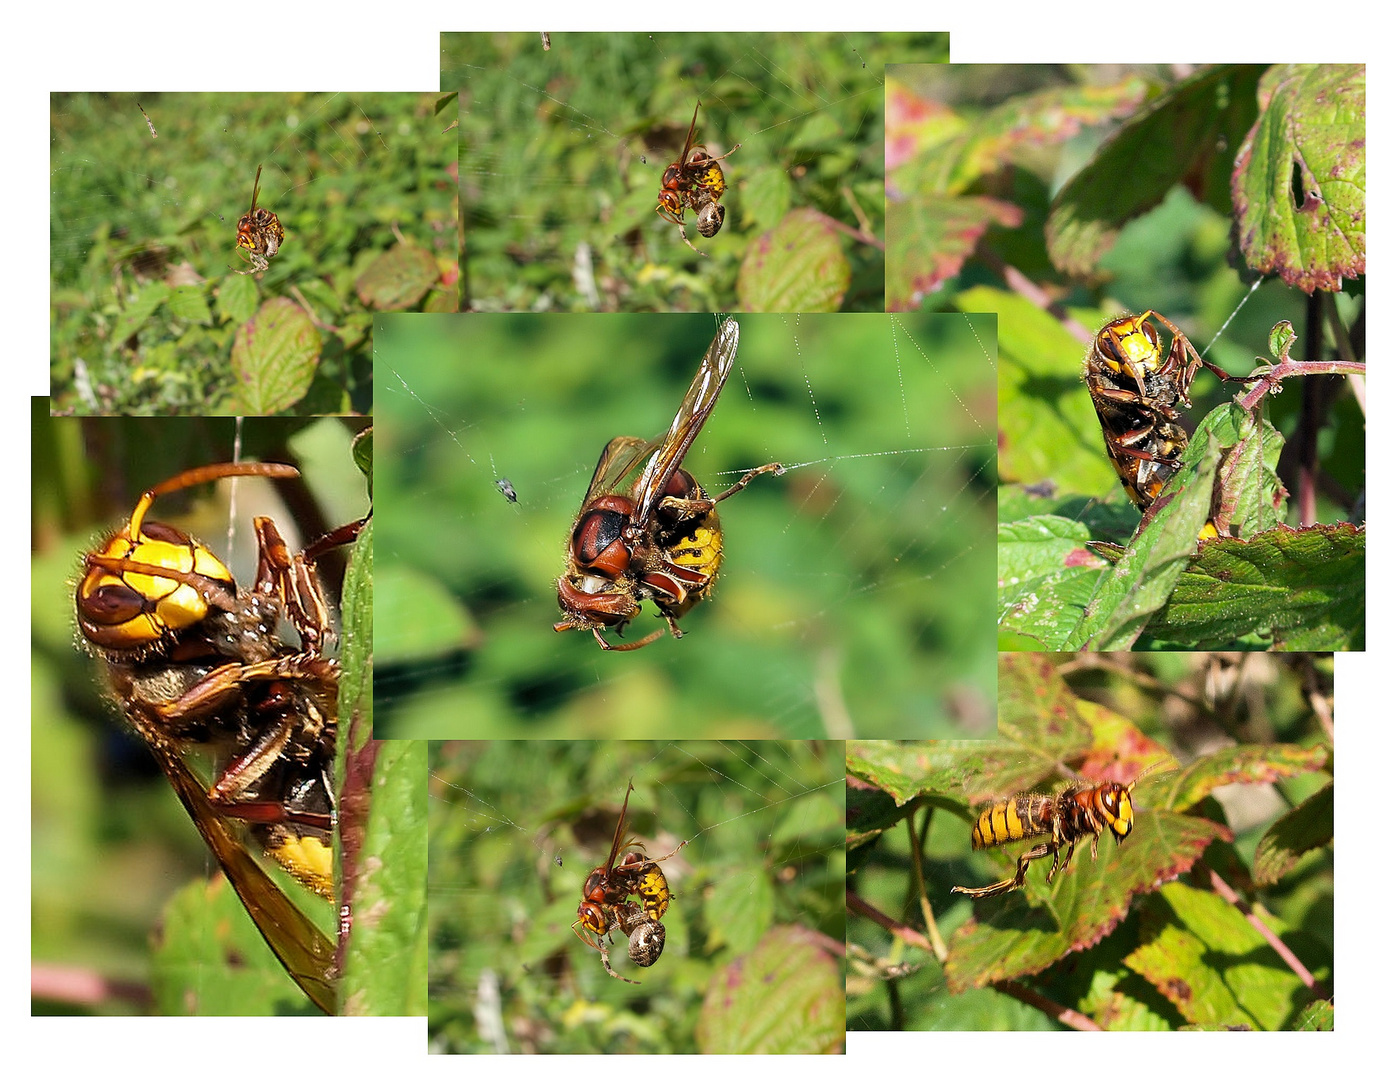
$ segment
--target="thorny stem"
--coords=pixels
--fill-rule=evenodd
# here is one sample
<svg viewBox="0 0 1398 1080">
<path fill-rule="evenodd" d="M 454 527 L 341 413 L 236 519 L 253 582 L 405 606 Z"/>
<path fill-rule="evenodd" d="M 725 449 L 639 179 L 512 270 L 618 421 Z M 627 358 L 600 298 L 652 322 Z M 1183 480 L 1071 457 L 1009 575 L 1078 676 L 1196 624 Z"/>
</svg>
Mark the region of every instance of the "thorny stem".
<svg viewBox="0 0 1398 1080">
<path fill-rule="evenodd" d="M 928 938 L 931 943 L 932 950 L 939 962 L 945 962 L 948 952 L 946 945 L 939 933 L 927 894 L 922 871 L 922 852 L 927 830 L 930 826 L 933 808 L 928 807 L 924 820 L 924 827 L 920 834 L 915 824 L 913 813 L 904 818 L 908 828 L 911 848 L 911 858 L 914 882 Z"/>
<path fill-rule="evenodd" d="M 1285 378 L 1312 375 L 1337 374 L 1365 374 L 1366 366 L 1363 362 L 1354 363 L 1343 361 L 1294 361 L 1286 359 L 1275 364 L 1263 366 L 1255 370 L 1252 376 L 1258 379 L 1257 385 L 1239 397 L 1239 406 L 1250 411 L 1254 409 L 1271 390 Z"/>
<path fill-rule="evenodd" d="M 1315 977 L 1304 966 L 1295 955 L 1270 928 L 1265 925 L 1248 907 L 1243 904 L 1238 895 L 1222 878 L 1215 870 L 1209 869 L 1210 881 L 1214 891 L 1243 913 L 1248 922 L 1259 932 L 1273 949 L 1310 990 L 1316 991 Z"/>
<path fill-rule="evenodd" d="M 983 247 L 977 249 L 978 257 L 1003 278 L 1009 287 L 1058 320 L 1068 333 L 1085 345 L 1091 344 L 1095 336 L 1092 331 L 1079 322 L 1041 288 L 1016 268 L 1007 264 L 992 252 Z"/>
<path fill-rule="evenodd" d="M 903 924 L 880 912 L 859 897 L 852 890 L 846 889 L 846 909 L 870 919 L 907 943 L 925 951 L 935 953 L 931 942 L 916 930 Z"/>
<path fill-rule="evenodd" d="M 1102 1031 L 1101 1026 L 1084 1014 L 1060 1005 L 1031 989 L 1013 981 L 1004 981 L 990 984 L 996 989 L 1043 1012 L 1051 1018 L 1069 1027 L 1083 1031 Z"/>
</svg>

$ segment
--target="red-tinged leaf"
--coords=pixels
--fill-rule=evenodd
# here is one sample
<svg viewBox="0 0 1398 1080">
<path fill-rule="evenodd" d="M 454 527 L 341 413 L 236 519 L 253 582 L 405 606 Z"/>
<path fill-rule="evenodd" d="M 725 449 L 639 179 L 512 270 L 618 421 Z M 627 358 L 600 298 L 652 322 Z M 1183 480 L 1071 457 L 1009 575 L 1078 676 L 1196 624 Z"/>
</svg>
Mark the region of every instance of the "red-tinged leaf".
<svg viewBox="0 0 1398 1080">
<path fill-rule="evenodd" d="M 1032 864 L 1023 890 L 975 902 L 977 915 L 953 935 L 945 971 L 952 992 L 1037 973 L 1071 952 L 1089 948 L 1111 932 L 1125 916 L 1134 896 L 1151 892 L 1190 868 L 1214 839 L 1231 840 L 1229 829 L 1214 822 L 1159 810 L 1137 810 L 1133 834 L 1118 846 L 1104 840 L 1096 863 L 1084 849 L 1091 844 L 1080 843 L 1071 864 L 1046 885 L 1047 866 L 1042 862 Z M 1012 845 L 1003 861 L 1008 877 L 1019 849 Z"/>
<path fill-rule="evenodd" d="M 917 307 L 924 297 L 938 289 L 945 281 L 956 276 L 990 225 L 1012 228 L 1022 223 L 1023 211 L 1010 203 L 983 196 L 955 196 L 916 191 L 897 201 L 890 199 L 887 205 L 887 232 L 888 238 L 886 295 L 888 310 L 909 310 Z"/>
<path fill-rule="evenodd" d="M 843 979 L 829 950 L 829 940 L 800 926 L 781 926 L 770 930 L 754 950 L 716 971 L 709 984 L 694 1035 L 701 1051 L 710 1054 L 833 1054 L 843 1053 L 845 1022 Z"/>
<path fill-rule="evenodd" d="M 1287 283 L 1305 291 L 1338 291 L 1344 278 L 1366 273 L 1365 115 L 1365 69 L 1363 65 L 1296 65 L 1278 65 L 1267 72 L 1257 90 L 1261 111 L 1238 156 L 1231 186 L 1240 246 L 1249 266 L 1260 273 L 1276 273 Z"/>
<path fill-rule="evenodd" d="M 1019 744 L 1050 764 L 1073 757 L 1087 750 L 1092 744 L 1092 732 L 1078 711 L 1078 699 L 1057 672 L 1053 657 L 1041 654 L 1007 654 L 999 658 L 998 718 L 1000 739 Z"/>
<path fill-rule="evenodd" d="M 404 310 L 417 304 L 439 277 L 437 265 L 430 252 L 423 248 L 408 244 L 399 244 L 375 258 L 356 280 L 355 289 L 362 303 L 378 311 Z"/>
<path fill-rule="evenodd" d="M 749 246 L 739 272 L 737 290 L 742 309 L 751 312 L 826 312 L 838 310 L 851 281 L 851 267 L 842 249 L 838 233 L 828 218 L 813 209 L 799 208 L 788 213 L 777 227 L 764 233 Z"/>
<path fill-rule="evenodd" d="M 1254 859 L 1253 878 L 1258 885 L 1270 885 L 1280 880 L 1306 852 L 1333 843 L 1334 831 L 1333 815 L 1334 805 L 1333 783 L 1326 786 L 1272 824 L 1259 843 Z"/>
<path fill-rule="evenodd" d="M 965 122 L 957 117 L 954 111 L 943 103 L 920 96 L 891 73 L 885 84 L 885 175 L 891 176 L 898 167 L 925 148 L 944 141 L 964 128 Z"/>
<path fill-rule="evenodd" d="M 313 380 L 320 356 L 321 340 L 316 327 L 304 310 L 292 301 L 284 298 L 275 298 L 264 303 L 255 317 L 238 329 L 232 349 L 231 363 L 237 381 L 234 397 L 234 412 L 240 415 L 262 415 L 278 412 L 293 405 L 304 397 Z"/>
<path fill-rule="evenodd" d="M 1178 882 L 1162 888 L 1158 901 L 1145 907 L 1142 916 L 1142 938 L 1145 943 L 1126 958 L 1126 965 L 1141 975 L 1173 1003 L 1188 1023 L 1206 1028 L 1242 1027 L 1274 1031 L 1284 1026 L 1305 989 L 1298 976 L 1290 970 L 1237 908 L 1218 895 Z"/>
<path fill-rule="evenodd" d="M 1269 783 L 1285 778 L 1323 770 L 1329 765 L 1330 751 L 1324 746 L 1305 747 L 1287 744 L 1260 745 L 1248 744 L 1217 751 L 1193 762 L 1185 769 L 1162 783 L 1162 792 L 1157 798 L 1160 803 L 1178 811 L 1189 810 L 1216 788 L 1233 783 Z"/>
</svg>

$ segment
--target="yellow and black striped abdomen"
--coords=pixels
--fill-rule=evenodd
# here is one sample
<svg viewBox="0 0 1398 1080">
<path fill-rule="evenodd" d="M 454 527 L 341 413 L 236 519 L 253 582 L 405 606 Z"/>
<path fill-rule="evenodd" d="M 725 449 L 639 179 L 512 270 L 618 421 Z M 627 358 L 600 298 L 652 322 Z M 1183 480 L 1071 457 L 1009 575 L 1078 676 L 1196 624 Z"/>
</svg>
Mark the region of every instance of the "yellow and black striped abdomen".
<svg viewBox="0 0 1398 1080">
<path fill-rule="evenodd" d="M 973 848 L 978 850 L 1052 832 L 1052 808 L 1055 797 L 1043 794 L 1027 793 L 993 805 L 982 812 L 974 825 L 972 835 Z"/>
</svg>

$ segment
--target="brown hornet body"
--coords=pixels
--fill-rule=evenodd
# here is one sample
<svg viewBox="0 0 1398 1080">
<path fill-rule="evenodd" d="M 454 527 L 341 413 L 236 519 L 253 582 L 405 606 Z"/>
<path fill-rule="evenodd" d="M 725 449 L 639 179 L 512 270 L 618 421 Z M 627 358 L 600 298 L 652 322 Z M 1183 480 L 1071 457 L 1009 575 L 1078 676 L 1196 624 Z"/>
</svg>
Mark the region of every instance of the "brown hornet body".
<svg viewBox="0 0 1398 1080">
<path fill-rule="evenodd" d="M 338 664 L 322 654 L 329 632 L 329 619 L 313 563 L 328 548 L 352 541 L 362 523 L 352 523 L 292 555 L 270 518 L 257 517 L 258 571 L 252 588 L 239 589 L 227 567 L 199 540 L 145 515 L 158 495 L 232 476 L 296 477 L 295 467 L 247 462 L 193 468 L 143 493 L 126 525 L 85 558 L 75 598 L 77 624 L 93 653 L 104 662 L 110 691 L 131 727 L 145 740 L 272 950 L 306 993 L 326 1011 L 334 1011 L 333 945 L 277 886 L 232 830 L 240 822 L 257 846 L 306 888 L 327 900 L 334 900 L 333 835 L 336 808 L 330 776 L 335 750 Z M 213 783 L 206 787 L 185 763 L 188 753 L 213 761 Z M 277 630 L 284 619 L 296 632 L 300 644 L 287 644 Z"/>
<path fill-rule="evenodd" d="M 703 146 L 696 147 L 694 141 L 699 103 L 697 103 L 681 154 L 664 171 L 656 209 L 658 214 L 679 227 L 681 237 L 689 248 L 700 254 L 690 241 L 684 227 L 684 212 L 687 207 L 695 212 L 699 234 L 709 239 L 718 233 L 724 221 L 725 209 L 719 201 L 727 188 L 726 179 L 719 164 L 742 146 L 737 143 L 728 153 L 717 158 L 711 157 Z"/>
<path fill-rule="evenodd" d="M 972 829 L 972 845 L 975 851 L 1038 837 L 1048 837 L 1019 856 L 1015 876 L 983 888 L 953 887 L 952 891 L 978 898 L 1000 895 L 1023 887 L 1029 864 L 1037 858 L 1054 857 L 1046 879 L 1050 884 L 1061 866 L 1067 869 L 1078 841 L 1090 836 L 1092 859 L 1096 861 L 1100 836 L 1108 831 L 1119 843 L 1133 832 L 1134 810 L 1131 793 L 1141 779 L 1165 762 L 1145 770 L 1128 784 L 1080 782 L 1054 793 L 1022 793 L 983 809 Z"/>
<path fill-rule="evenodd" d="M 1206 366 L 1223 380 L 1240 381 L 1203 359 L 1178 327 L 1155 311 L 1148 310 L 1139 315 L 1127 315 L 1107 323 L 1096 336 L 1086 356 L 1083 376 L 1094 404 L 1111 461 L 1131 501 L 1144 512 L 1179 468 L 1189 435 L 1179 423 L 1181 410 L 1191 408 L 1187 392 L 1200 366 Z M 1151 318 L 1157 320 L 1172 332 L 1169 351 L 1164 350 Z"/>
<path fill-rule="evenodd" d="M 651 442 L 628 436 L 615 437 L 605 446 L 567 543 L 565 572 L 557 581 L 559 607 L 564 615 L 554 630 L 590 630 L 601 648 L 612 651 L 636 650 L 663 635 L 662 629 L 636 642 L 615 645 L 602 635 L 605 628 L 620 630 L 639 614 L 642 600 L 654 602 L 675 637 L 683 636 L 676 621 L 711 593 L 722 557 L 722 536 L 716 506 L 761 474 L 783 472 L 781 464 L 771 463 L 749 471 L 724 492 L 711 498 L 681 463 L 716 402 L 735 359 L 739 334 L 737 321 L 729 319 L 720 326 L 668 432 Z"/>
<path fill-rule="evenodd" d="M 256 174 L 250 210 L 240 218 L 237 227 L 236 246 L 253 267 L 250 271 L 237 271 L 241 273 L 260 273 L 268 269 L 270 259 L 276 255 L 285 237 L 284 229 L 275 213 L 257 204 L 262 166 L 259 166 Z"/>
<path fill-rule="evenodd" d="M 667 881 L 657 863 L 675 855 L 685 844 L 656 860 L 650 859 L 636 838 L 623 843 L 629 796 L 635 787 L 629 783 L 607 861 L 590 872 L 583 886 L 583 899 L 577 910 L 578 919 L 573 925 L 574 934 L 586 944 L 599 951 L 604 968 L 614 978 L 635 984 L 612 970 L 607 946 L 613 931 L 620 930 L 628 941 L 628 956 L 640 967 L 651 967 L 663 953 L 666 930 L 660 921 L 668 909 L 671 897 Z M 635 847 L 619 864 L 616 857 L 623 849 Z M 628 898 L 634 895 L 640 900 L 639 905 Z"/>
</svg>

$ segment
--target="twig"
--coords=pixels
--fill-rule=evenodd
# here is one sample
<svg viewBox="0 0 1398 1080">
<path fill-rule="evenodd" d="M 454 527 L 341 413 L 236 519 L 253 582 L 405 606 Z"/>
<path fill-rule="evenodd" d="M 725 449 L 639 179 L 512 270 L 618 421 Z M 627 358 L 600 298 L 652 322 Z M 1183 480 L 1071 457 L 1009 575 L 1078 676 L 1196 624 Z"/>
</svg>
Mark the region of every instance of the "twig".
<svg viewBox="0 0 1398 1080">
<path fill-rule="evenodd" d="M 848 185 L 841 185 L 841 192 L 859 222 L 862 233 L 868 236 L 874 236 L 871 225 L 861 205 L 857 201 Z"/>
<path fill-rule="evenodd" d="M 931 942 L 916 930 L 903 924 L 880 912 L 859 897 L 852 891 L 847 889 L 846 896 L 847 909 L 870 919 L 907 943 L 935 955 Z"/>
<path fill-rule="evenodd" d="M 912 850 L 912 863 L 914 883 L 928 936 L 934 954 L 939 962 L 945 962 L 948 952 L 945 942 L 940 936 L 927 894 L 922 871 L 922 850 L 927 828 L 930 824 L 933 808 L 928 806 L 925 818 L 925 827 L 920 834 L 913 820 L 914 815 L 910 814 L 905 818 L 909 833 Z"/>
<path fill-rule="evenodd" d="M 870 245 L 881 251 L 885 250 L 884 242 L 870 233 L 856 229 L 818 210 L 810 211 L 830 226 L 862 242 Z"/>
<path fill-rule="evenodd" d="M 1101 1026 L 1085 1015 L 1060 1005 L 1048 998 L 1016 982 L 1008 981 L 990 984 L 996 989 L 1043 1012 L 1051 1018 L 1069 1027 L 1083 1031 L 1102 1031 Z"/>
<path fill-rule="evenodd" d="M 1216 892 L 1239 910 L 1281 958 L 1313 993 L 1316 988 L 1314 976 L 1301 963 L 1289 947 L 1248 908 L 1242 902 L 1238 895 L 1221 877 L 1215 870 L 1210 869 L 1210 882 Z"/>
<path fill-rule="evenodd" d="M 1007 264 L 996 255 L 983 246 L 976 250 L 981 260 L 1004 279 L 1007 285 L 1035 305 L 1053 316 L 1071 336 L 1086 345 L 1094 340 L 1094 333 L 1078 321 L 1045 291 L 1016 268 Z"/>
</svg>

